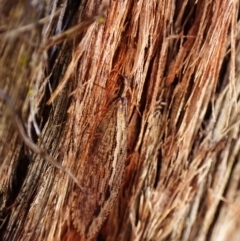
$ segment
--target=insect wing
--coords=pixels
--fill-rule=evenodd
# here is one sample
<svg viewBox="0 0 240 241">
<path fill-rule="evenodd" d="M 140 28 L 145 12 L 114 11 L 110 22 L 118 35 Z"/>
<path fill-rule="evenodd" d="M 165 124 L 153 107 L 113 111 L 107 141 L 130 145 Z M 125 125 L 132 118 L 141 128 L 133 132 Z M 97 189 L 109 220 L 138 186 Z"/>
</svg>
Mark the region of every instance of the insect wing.
<svg viewBox="0 0 240 241">
<path fill-rule="evenodd" d="M 83 173 L 81 180 L 81 183 L 85 190 L 84 196 L 80 191 L 75 192 L 75 197 L 73 203 L 73 214 L 72 212 L 73 223 L 76 229 L 82 234 L 88 238 L 93 237 L 99 230 L 106 218 L 113 205 L 118 193 L 119 188 L 121 184 L 125 167 L 125 163 L 127 152 L 127 98 L 118 98 L 110 107 L 97 128 L 97 138 L 94 140 L 89 152 L 88 158 Z"/>
</svg>

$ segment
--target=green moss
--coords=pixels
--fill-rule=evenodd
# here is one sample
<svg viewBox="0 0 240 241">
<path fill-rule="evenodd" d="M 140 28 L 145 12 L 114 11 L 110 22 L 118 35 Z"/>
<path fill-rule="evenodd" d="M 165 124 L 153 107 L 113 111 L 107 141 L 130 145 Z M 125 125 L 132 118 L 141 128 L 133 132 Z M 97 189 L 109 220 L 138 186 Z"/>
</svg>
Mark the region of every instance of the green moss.
<svg viewBox="0 0 240 241">
<path fill-rule="evenodd" d="M 20 65 L 25 66 L 26 65 L 28 61 L 28 57 L 26 56 L 21 56 L 19 60 Z"/>
<path fill-rule="evenodd" d="M 34 95 L 33 94 L 33 90 L 31 89 L 29 89 L 27 94 L 30 96 Z"/>
<path fill-rule="evenodd" d="M 105 18 L 102 16 L 100 16 L 98 20 L 100 24 L 103 24 L 105 22 Z"/>
</svg>

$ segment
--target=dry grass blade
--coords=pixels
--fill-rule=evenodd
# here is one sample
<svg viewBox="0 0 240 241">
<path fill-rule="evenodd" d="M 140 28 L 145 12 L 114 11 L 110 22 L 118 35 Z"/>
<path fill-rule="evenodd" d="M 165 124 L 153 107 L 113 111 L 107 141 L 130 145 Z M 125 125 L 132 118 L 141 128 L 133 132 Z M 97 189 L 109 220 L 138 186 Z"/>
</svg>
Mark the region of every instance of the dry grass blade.
<svg viewBox="0 0 240 241">
<path fill-rule="evenodd" d="M 93 16 L 83 21 L 74 27 L 57 35 L 50 38 L 47 43 L 46 46 L 48 48 L 51 46 L 58 44 L 66 40 L 70 40 L 73 38 L 88 27 L 97 20 L 101 24 L 105 22 L 105 18 L 104 15 L 106 11 L 107 7 L 108 6 L 104 6 L 102 9 L 101 13 Z M 64 87 L 66 84 L 66 82 L 68 79 L 66 76 L 58 85 L 57 87 L 51 95 L 50 99 L 48 100 L 46 104 L 48 105 L 52 104 L 52 103 L 59 93 Z M 72 72 L 72 67 L 71 70 Z"/>
</svg>

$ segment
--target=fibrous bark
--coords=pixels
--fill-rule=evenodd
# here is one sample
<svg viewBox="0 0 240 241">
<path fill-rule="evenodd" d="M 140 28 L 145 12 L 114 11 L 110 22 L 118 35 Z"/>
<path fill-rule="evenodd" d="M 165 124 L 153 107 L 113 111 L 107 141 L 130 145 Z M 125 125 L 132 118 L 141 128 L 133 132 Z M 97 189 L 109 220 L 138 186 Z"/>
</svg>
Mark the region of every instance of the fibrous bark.
<svg viewBox="0 0 240 241">
<path fill-rule="evenodd" d="M 1 101 L 0 146 L 0 190 L 1 240 L 84 240 L 84 235 L 75 227 L 83 224 L 85 217 L 74 201 L 81 193 L 79 186 L 64 170 L 68 170 L 81 182 L 83 175 L 89 174 L 89 187 L 93 176 L 112 170 L 101 170 L 93 166 L 96 154 L 92 145 L 101 143 L 103 132 L 108 129 L 103 121 L 109 114 L 109 103 L 121 97 L 118 93 L 122 77 L 128 79 L 131 89 L 127 94 L 127 155 L 123 180 L 113 191 L 119 195 L 109 206 L 110 213 L 106 221 L 102 218 L 94 240 L 238 240 L 240 233 L 238 216 L 239 198 L 239 91 L 239 46 L 238 1 L 199 0 L 125 1 L 86 1 L 8 1 L 0 2 L 0 88 L 10 95 L 14 108 L 22 120 L 26 135 L 37 145 L 46 151 L 62 166 L 63 170 L 49 164 L 44 156 L 29 149 L 14 122 L 15 114 L 11 114 L 5 99 Z M 88 207 L 88 202 L 83 203 L 84 198 L 80 198 L 82 205 Z M 107 200 L 112 192 L 104 195 Z M 80 217 L 76 226 L 76 217 Z"/>
</svg>

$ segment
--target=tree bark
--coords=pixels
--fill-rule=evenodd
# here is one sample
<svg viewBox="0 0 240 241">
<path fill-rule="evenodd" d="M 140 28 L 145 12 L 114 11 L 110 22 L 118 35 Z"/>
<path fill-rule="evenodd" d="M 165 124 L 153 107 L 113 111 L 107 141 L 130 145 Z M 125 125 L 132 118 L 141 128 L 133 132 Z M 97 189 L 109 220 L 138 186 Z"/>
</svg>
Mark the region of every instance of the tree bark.
<svg viewBox="0 0 240 241">
<path fill-rule="evenodd" d="M 124 0 L 112 1 L 89 0 L 77 1 L 15 1 L 9 0 L 0 2 L 0 96 L 1 100 L 0 145 L 0 234 L 1 240 L 71 240 L 199 240 L 239 240 L 240 232 L 238 215 L 239 209 L 239 149 L 239 82 L 239 24 L 238 19 L 239 1 L 197 0 L 128 1 Z"/>
</svg>

